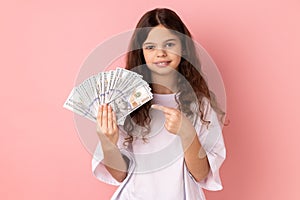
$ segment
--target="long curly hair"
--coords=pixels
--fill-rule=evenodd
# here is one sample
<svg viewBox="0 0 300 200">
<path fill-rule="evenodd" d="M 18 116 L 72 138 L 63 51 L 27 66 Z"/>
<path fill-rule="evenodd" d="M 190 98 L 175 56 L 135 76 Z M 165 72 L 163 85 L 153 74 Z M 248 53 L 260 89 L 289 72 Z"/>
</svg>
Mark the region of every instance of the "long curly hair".
<svg viewBox="0 0 300 200">
<path fill-rule="evenodd" d="M 143 15 L 137 24 L 129 45 L 129 49 L 126 58 L 126 69 L 130 70 L 142 75 L 144 80 L 148 82 L 152 89 L 151 78 L 151 71 L 147 68 L 143 53 L 142 46 L 152 28 L 161 25 L 170 30 L 179 37 L 182 45 L 182 57 L 178 69 L 181 76 L 178 77 L 178 90 L 175 96 L 180 109 L 186 116 L 191 117 L 196 113 L 200 115 L 201 122 L 209 126 L 210 121 L 205 120 L 204 106 L 202 101 L 204 97 L 209 101 L 212 107 L 218 114 L 220 121 L 223 122 L 223 117 L 225 114 L 218 106 L 213 94 L 209 89 L 207 84 L 202 74 L 200 61 L 196 52 L 195 44 L 189 31 L 177 14 L 172 10 L 165 8 L 156 8 L 156 9 L 149 11 Z M 134 131 L 136 125 L 145 128 L 138 133 L 144 138 L 149 132 L 151 119 L 149 114 L 149 110 L 152 104 L 152 100 L 145 104 L 133 112 L 127 117 L 123 128 L 127 132 L 128 136 L 125 141 L 128 142 L 132 142 L 135 136 Z M 197 105 L 197 108 L 193 109 L 193 105 Z"/>
</svg>

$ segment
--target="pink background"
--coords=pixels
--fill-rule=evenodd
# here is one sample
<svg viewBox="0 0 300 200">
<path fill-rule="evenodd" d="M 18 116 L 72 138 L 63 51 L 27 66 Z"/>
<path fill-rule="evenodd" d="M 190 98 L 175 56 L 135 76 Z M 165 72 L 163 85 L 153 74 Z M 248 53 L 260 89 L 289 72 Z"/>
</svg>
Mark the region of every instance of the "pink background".
<svg viewBox="0 0 300 200">
<path fill-rule="evenodd" d="M 88 54 L 100 43 L 111 36 L 133 28 L 144 12 L 156 7 L 168 7 L 175 10 L 187 25 L 196 39 L 210 54 L 218 66 L 226 86 L 228 115 L 231 124 L 223 129 L 228 155 L 221 172 L 224 188 L 221 192 L 206 192 L 208 200 L 224 199 L 229 200 L 300 199 L 299 181 L 300 177 L 299 135 L 300 69 L 299 53 L 300 39 L 300 2 L 296 0 L 229 0 L 225 1 L 209 0 L 162 1 L 150 2 L 135 0 L 125 2 L 112 0 L 103 2 L 97 1 L 50 1 L 42 3 L 36 0 L 20 1 L 0 2 L 0 21 L 1 31 L 0 43 L 1 67 L 0 75 L 1 103 L 0 120 L 1 124 L 0 145 L 1 168 L 0 177 L 0 199 L 41 199 L 45 200 L 60 199 L 109 199 L 115 188 L 99 182 L 91 173 L 91 156 L 83 146 L 75 130 L 72 113 L 61 107 L 72 87 L 81 65 Z"/>
</svg>

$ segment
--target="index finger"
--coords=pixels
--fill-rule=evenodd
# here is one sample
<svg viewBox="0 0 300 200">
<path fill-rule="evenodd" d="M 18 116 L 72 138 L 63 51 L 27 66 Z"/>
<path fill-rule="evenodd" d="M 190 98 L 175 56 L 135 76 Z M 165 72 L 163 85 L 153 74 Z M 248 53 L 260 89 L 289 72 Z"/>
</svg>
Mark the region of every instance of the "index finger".
<svg viewBox="0 0 300 200">
<path fill-rule="evenodd" d="M 162 111 L 167 114 L 173 114 L 174 110 L 175 109 L 171 108 L 168 107 L 155 104 L 154 104 L 150 106 L 152 107 L 151 108 Z"/>
</svg>

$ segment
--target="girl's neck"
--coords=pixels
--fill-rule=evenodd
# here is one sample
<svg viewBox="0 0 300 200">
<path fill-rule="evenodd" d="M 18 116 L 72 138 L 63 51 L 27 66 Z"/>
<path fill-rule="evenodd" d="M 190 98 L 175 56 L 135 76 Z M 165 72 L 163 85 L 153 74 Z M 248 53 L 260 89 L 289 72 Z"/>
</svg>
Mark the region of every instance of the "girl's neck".
<svg viewBox="0 0 300 200">
<path fill-rule="evenodd" d="M 176 93 L 178 89 L 177 86 L 177 78 L 174 77 L 170 78 L 169 76 L 157 75 L 152 74 L 152 83 L 153 93 L 162 94 L 169 94 Z"/>
<path fill-rule="evenodd" d="M 172 94 L 177 92 L 173 90 L 161 85 L 157 84 L 152 84 L 153 89 L 153 93 L 160 94 Z"/>
</svg>

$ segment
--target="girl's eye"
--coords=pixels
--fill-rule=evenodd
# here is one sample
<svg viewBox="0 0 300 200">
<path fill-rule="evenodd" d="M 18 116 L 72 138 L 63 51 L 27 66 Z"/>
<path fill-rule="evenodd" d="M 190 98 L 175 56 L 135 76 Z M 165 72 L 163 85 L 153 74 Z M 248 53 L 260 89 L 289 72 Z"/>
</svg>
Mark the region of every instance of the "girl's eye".
<svg viewBox="0 0 300 200">
<path fill-rule="evenodd" d="M 172 47 L 176 44 L 172 43 L 166 43 L 166 45 L 164 45 L 168 48 Z"/>
<path fill-rule="evenodd" d="M 155 48 L 155 46 L 153 45 L 148 45 L 144 47 L 146 48 L 144 49 L 151 50 Z"/>
</svg>

